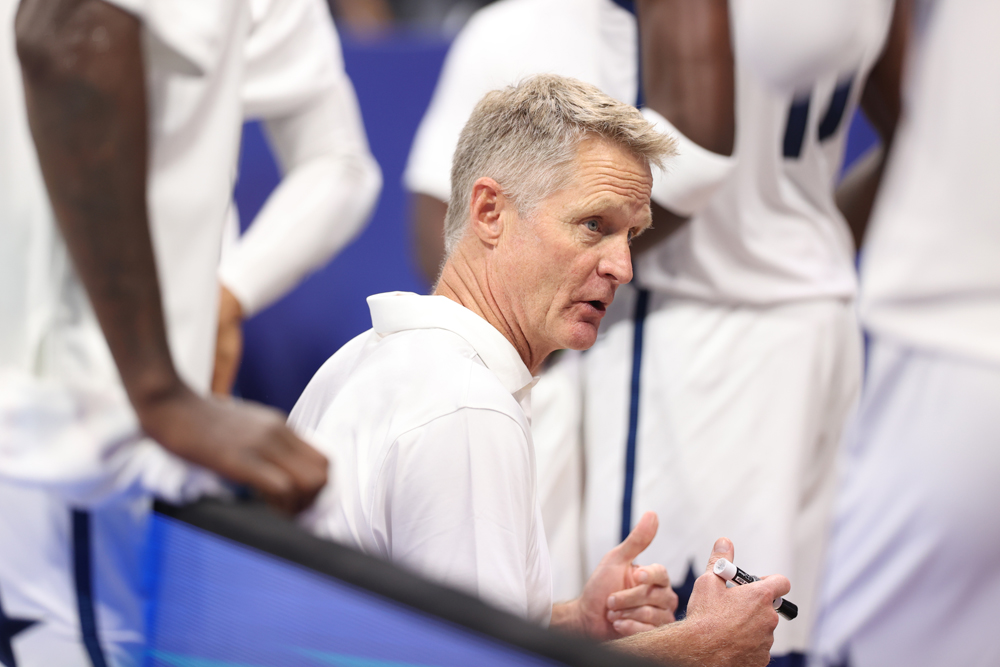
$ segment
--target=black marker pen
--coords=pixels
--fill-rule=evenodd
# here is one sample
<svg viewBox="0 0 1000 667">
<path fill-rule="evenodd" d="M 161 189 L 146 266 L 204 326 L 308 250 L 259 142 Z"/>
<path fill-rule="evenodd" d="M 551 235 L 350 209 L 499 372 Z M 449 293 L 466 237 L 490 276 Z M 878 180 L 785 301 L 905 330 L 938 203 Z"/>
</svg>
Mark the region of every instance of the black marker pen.
<svg viewBox="0 0 1000 667">
<path fill-rule="evenodd" d="M 760 581 L 759 577 L 748 574 L 726 559 L 721 558 L 716 561 L 713 569 L 714 573 L 726 581 L 731 581 L 739 585 L 749 584 L 753 582 Z M 789 620 L 796 618 L 798 611 L 797 605 L 780 597 L 773 601 L 773 605 L 775 609 L 780 615 Z"/>
</svg>

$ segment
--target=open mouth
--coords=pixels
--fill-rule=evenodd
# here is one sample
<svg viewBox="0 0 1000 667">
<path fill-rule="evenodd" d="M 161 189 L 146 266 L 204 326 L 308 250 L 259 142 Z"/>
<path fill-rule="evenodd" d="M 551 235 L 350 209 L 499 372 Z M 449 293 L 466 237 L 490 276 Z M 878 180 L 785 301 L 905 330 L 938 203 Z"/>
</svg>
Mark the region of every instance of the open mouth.
<svg viewBox="0 0 1000 667">
<path fill-rule="evenodd" d="M 606 308 L 605 304 L 599 300 L 593 300 L 588 302 L 591 306 L 600 312 L 605 312 Z"/>
</svg>

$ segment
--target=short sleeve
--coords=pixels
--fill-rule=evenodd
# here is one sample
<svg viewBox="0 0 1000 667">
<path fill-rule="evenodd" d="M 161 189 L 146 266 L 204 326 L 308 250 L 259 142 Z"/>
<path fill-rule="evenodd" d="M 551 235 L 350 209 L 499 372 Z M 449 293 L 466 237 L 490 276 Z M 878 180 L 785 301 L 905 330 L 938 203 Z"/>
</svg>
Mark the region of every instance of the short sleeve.
<svg viewBox="0 0 1000 667">
<path fill-rule="evenodd" d="M 340 43 L 327 7 L 321 0 L 272 0 L 256 4 L 253 28 L 246 46 L 246 69 L 242 92 L 245 118 L 272 117 L 293 110 L 346 79 Z"/>
<path fill-rule="evenodd" d="M 141 20 L 145 17 L 147 8 L 151 0 L 103 0 L 108 4 L 134 15 Z"/>
<path fill-rule="evenodd" d="M 249 11 L 243 0 L 104 0 L 108 3 L 134 15 L 142 22 L 145 29 L 153 34 L 164 44 L 190 62 L 202 72 L 210 72 L 218 66 L 228 49 L 241 43 L 233 39 L 237 31 L 249 21 Z"/>
<path fill-rule="evenodd" d="M 475 15 L 455 40 L 447 56 L 430 104 L 417 130 L 403 177 L 406 188 L 413 193 L 425 194 L 447 203 L 450 197 L 451 164 L 460 133 L 479 100 L 490 89 L 510 82 L 483 69 L 493 59 L 481 51 L 485 47 L 493 48 L 493 42 L 484 33 L 488 27 Z"/>
<path fill-rule="evenodd" d="M 441 583 L 460 588 L 510 612 L 527 618 L 536 591 L 528 591 L 535 514 L 534 467 L 528 436 L 520 424 L 507 414 L 491 410 L 464 408 L 400 436 L 394 444 L 394 455 L 388 457 L 378 477 L 375 497 L 386 499 L 380 516 L 373 512 L 372 523 L 377 533 L 381 530 L 391 560 Z"/>
</svg>

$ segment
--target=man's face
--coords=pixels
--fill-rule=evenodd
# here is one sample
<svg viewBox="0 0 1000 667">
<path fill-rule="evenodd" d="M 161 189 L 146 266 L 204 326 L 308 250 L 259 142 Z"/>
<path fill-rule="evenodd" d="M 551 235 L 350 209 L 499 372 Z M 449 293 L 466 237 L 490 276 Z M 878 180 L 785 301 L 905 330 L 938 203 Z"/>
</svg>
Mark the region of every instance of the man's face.
<svg viewBox="0 0 1000 667">
<path fill-rule="evenodd" d="M 515 322 L 535 356 L 563 348 L 586 349 L 594 344 L 600 323 L 619 285 L 630 282 L 632 275 L 629 240 L 650 225 L 650 194 L 652 180 L 649 168 L 629 152 L 602 139 L 587 139 L 580 146 L 574 176 L 566 187 L 543 200 L 534 213 L 524 220 L 512 212 L 512 224 L 505 227 L 506 242 L 497 258 L 497 278 L 503 281 Z"/>
</svg>

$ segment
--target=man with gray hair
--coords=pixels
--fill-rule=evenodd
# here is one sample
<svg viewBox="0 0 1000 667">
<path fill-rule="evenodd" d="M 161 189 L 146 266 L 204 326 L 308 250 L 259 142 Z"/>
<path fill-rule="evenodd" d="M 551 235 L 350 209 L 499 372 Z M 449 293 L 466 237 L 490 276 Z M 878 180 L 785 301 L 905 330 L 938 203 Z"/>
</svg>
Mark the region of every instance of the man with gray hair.
<svg viewBox="0 0 1000 667">
<path fill-rule="evenodd" d="M 607 553 L 577 601 L 552 605 L 549 560 L 535 492 L 535 462 L 529 422 L 532 375 L 557 348 L 590 348 L 617 287 L 632 280 L 629 241 L 650 226 L 651 165 L 673 154 L 673 145 L 634 109 L 581 82 L 543 74 L 488 95 L 479 103 L 462 132 L 453 163 L 451 205 L 446 222 L 447 258 L 433 296 L 393 293 L 369 297 L 373 328 L 345 345 L 318 371 L 291 414 L 292 426 L 327 436 L 337 476 L 303 520 L 310 529 L 469 592 L 522 617 L 603 640 L 618 639 L 623 648 L 676 664 L 765 665 L 777 618 L 770 602 L 790 589 L 781 575 L 731 590 L 709 572 L 698 581 L 686 621 L 670 625 L 677 600 L 662 565 L 639 567 L 631 563 L 656 535 L 656 515 L 647 513 L 624 542 Z M 733 556 L 731 543 L 721 538 L 713 558 Z"/>
</svg>

